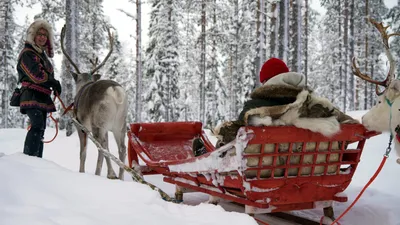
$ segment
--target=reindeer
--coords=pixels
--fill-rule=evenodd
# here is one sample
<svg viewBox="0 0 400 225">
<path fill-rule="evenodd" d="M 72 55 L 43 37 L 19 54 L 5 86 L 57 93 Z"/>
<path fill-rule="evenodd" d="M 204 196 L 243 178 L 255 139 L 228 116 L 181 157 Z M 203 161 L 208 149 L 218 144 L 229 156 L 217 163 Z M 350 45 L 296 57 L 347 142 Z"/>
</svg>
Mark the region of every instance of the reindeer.
<svg viewBox="0 0 400 225">
<path fill-rule="evenodd" d="M 89 73 L 81 73 L 64 48 L 65 26 L 61 30 L 61 48 L 63 53 L 67 59 L 74 68 L 76 73 L 70 71 L 75 82 L 76 88 L 76 94 L 74 100 L 74 117 L 93 134 L 94 138 L 100 143 L 103 148 L 108 150 L 108 131 L 112 132 L 118 146 L 119 158 L 122 162 L 125 162 L 126 152 L 125 140 L 127 109 L 128 105 L 127 100 L 127 94 L 120 84 L 111 80 L 99 80 L 101 76 L 96 73 L 105 63 L 112 53 L 114 41 L 113 36 L 108 29 L 110 49 L 105 59 Z M 80 165 L 79 172 L 85 172 L 85 166 L 87 143 L 87 136 L 82 130 L 77 127 L 80 143 Z M 100 176 L 104 157 L 103 154 L 99 151 L 95 174 Z M 117 178 L 115 173 L 112 167 L 110 159 L 106 158 L 107 168 L 107 177 L 113 179 Z M 119 169 L 119 179 L 123 179 L 123 168 Z"/>
<path fill-rule="evenodd" d="M 395 72 L 395 62 L 390 51 L 389 42 L 389 38 L 393 36 L 400 36 L 400 33 L 387 34 L 387 30 L 389 26 L 384 26 L 369 17 L 369 20 L 377 29 L 380 32 L 389 62 L 389 70 L 386 79 L 382 81 L 374 80 L 370 76 L 363 74 L 357 66 L 354 58 L 353 57 L 352 70 L 353 74 L 368 82 L 375 84 L 376 88 L 375 90 L 378 97 L 376 105 L 371 108 L 362 118 L 363 125 L 368 129 L 380 132 L 389 131 L 395 136 L 397 130 L 396 128 L 400 123 L 400 80 L 396 79 L 394 72 Z M 395 146 L 398 156 L 400 156 L 400 144 L 398 139 L 396 137 Z M 379 86 L 385 87 L 383 91 L 379 91 Z M 400 158 L 398 158 L 396 162 L 400 164 Z"/>
</svg>

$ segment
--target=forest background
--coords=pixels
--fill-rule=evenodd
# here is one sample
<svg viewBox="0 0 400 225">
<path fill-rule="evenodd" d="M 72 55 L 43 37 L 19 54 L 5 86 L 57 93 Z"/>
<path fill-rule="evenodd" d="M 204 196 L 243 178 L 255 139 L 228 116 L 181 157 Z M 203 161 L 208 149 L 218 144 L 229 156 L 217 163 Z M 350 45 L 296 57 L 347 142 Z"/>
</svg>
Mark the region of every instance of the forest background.
<svg viewBox="0 0 400 225">
<path fill-rule="evenodd" d="M 55 32 L 56 54 L 53 60 L 56 77 L 60 79 L 63 89 L 61 98 L 66 105 L 74 101 L 75 87 L 69 71 L 73 69 L 60 50 L 60 32 L 63 25 L 67 25 L 65 44 L 68 52 L 81 71 L 89 72 L 92 67 L 88 60 L 98 57 L 101 62 L 110 49 L 106 28 L 111 27 L 115 37 L 113 53 L 101 70 L 102 78 L 116 80 L 126 88 L 130 103 L 127 122 L 200 121 L 207 127 L 213 127 L 222 121 L 235 119 L 252 90 L 259 85 L 258 73 L 264 61 L 271 57 L 281 58 L 287 63 L 291 71 L 301 72 L 307 76 L 307 85 L 318 94 L 327 98 L 343 111 L 369 109 L 375 102 L 375 87 L 353 76 L 351 69 L 351 58 L 356 57 L 360 69 L 378 81 L 385 79 L 388 67 L 381 38 L 377 30 L 367 21 L 368 16 L 391 26 L 391 32 L 400 32 L 400 0 L 322 0 L 314 2 L 310 0 L 146 0 L 1 0 L 0 8 L 0 128 L 26 127 L 27 117 L 19 114 L 19 108 L 9 107 L 9 99 L 17 83 L 16 62 L 26 36 L 25 31 L 34 18 L 44 18 L 52 24 Z M 400 38 L 394 36 L 389 45 L 396 61 L 400 56 Z M 69 118 L 58 114 L 61 129 L 66 129 L 69 136 L 74 130 Z M 63 111 L 58 101 L 59 112 Z M 400 62 L 396 69 L 400 72 Z"/>
</svg>

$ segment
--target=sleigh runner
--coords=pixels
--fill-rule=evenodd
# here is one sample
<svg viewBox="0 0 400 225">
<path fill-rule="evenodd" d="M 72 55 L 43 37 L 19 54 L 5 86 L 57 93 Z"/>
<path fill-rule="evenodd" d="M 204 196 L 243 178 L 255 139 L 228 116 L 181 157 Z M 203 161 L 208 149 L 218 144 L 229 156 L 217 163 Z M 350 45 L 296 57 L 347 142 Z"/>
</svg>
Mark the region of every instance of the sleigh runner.
<svg viewBox="0 0 400 225">
<path fill-rule="evenodd" d="M 130 125 L 128 148 L 128 157 L 131 168 L 133 160 L 138 162 L 138 155 L 147 165 L 141 166 L 142 174 L 163 174 L 165 182 L 175 184 L 177 188 L 176 197 L 182 200 L 182 193 L 188 191 L 199 191 L 224 199 L 245 205 L 246 213 L 264 213 L 308 209 L 319 207 L 330 209 L 333 201 L 346 202 L 348 198 L 342 194 L 350 183 L 359 162 L 366 139 L 377 134 L 367 131 L 361 124 L 341 124 L 341 132 L 330 138 L 310 131 L 292 126 L 266 127 L 241 127 L 235 140 L 217 149 L 210 142 L 202 129 L 202 124 L 198 122 L 172 122 L 170 123 L 136 123 Z M 202 138 L 208 153 L 197 157 L 193 155 L 192 145 L 193 139 L 198 137 Z M 324 210 L 325 215 L 333 217 L 332 210 Z"/>
</svg>

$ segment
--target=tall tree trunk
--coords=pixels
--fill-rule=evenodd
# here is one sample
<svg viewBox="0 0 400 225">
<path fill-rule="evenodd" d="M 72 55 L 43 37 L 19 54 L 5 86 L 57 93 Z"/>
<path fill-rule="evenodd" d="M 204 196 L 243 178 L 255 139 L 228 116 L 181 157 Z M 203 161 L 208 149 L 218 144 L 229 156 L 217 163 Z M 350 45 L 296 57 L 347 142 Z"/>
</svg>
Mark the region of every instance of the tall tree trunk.
<svg viewBox="0 0 400 225">
<path fill-rule="evenodd" d="M 201 45 L 201 49 L 200 70 L 201 75 L 200 90 L 200 113 L 199 117 L 201 122 L 205 125 L 206 121 L 205 120 L 205 90 L 206 74 L 205 76 L 206 68 L 206 58 L 205 60 L 206 43 L 206 0 L 202 0 L 201 19 L 201 40 L 200 38 Z"/>
<path fill-rule="evenodd" d="M 299 61 L 297 51 L 298 53 L 298 43 L 299 45 L 298 38 L 299 33 L 298 26 L 298 4 L 297 0 L 293 0 L 295 1 L 292 1 L 291 14 L 291 35 L 290 40 L 291 38 L 290 45 L 291 43 L 290 50 L 290 59 L 291 57 L 290 64 L 290 69 L 293 70 L 297 70 Z"/>
<path fill-rule="evenodd" d="M 288 47 L 289 33 L 289 0 L 283 0 L 285 3 L 285 7 L 284 5 L 285 10 L 284 29 L 283 43 L 284 47 L 283 57 L 283 61 L 288 62 L 288 53 L 289 45 Z"/>
<path fill-rule="evenodd" d="M 66 0 L 66 29 L 65 43 L 67 52 L 75 63 L 79 68 L 79 61 L 77 58 L 78 52 L 78 33 L 77 29 L 78 25 L 77 15 L 78 11 L 78 4 L 79 4 L 77 0 Z M 66 102 L 74 102 L 74 91 L 73 82 L 69 73 L 72 69 L 71 65 L 64 56 L 63 62 L 64 66 L 67 70 L 62 72 L 62 81 L 63 87 L 62 98 Z M 61 130 L 61 126 L 66 127 L 66 135 L 69 136 L 73 133 L 73 129 L 72 122 L 71 118 L 67 117 L 62 117 L 62 122 L 60 128 Z"/>
<path fill-rule="evenodd" d="M 238 101 L 237 97 L 239 89 L 238 86 L 239 85 L 238 78 L 239 80 L 238 73 L 238 51 L 239 31 L 240 27 L 239 26 L 239 1 L 237 0 L 234 3 L 234 27 L 235 31 L 234 40 L 233 44 L 231 45 L 232 55 L 233 60 L 232 61 L 233 66 L 232 69 L 232 81 L 231 86 L 232 84 L 231 95 L 231 119 L 236 118 L 238 114 Z"/>
<path fill-rule="evenodd" d="M 2 121 L 1 127 L 4 128 L 8 128 L 9 107 L 7 106 L 9 105 L 8 100 L 9 92 L 8 77 L 9 79 L 8 67 L 10 66 L 8 63 L 8 57 L 7 52 L 9 47 L 9 43 L 8 43 L 11 39 L 11 38 L 8 32 L 9 32 L 9 19 L 8 21 L 9 13 L 8 15 L 11 2 L 10 1 L 6 1 L 2 3 L 4 8 L 0 8 L 0 9 L 4 10 L 2 15 L 0 15 L 0 19 L 2 16 L 4 19 L 2 26 L 4 27 L 4 31 L 3 35 L 4 35 L 2 42 L 3 44 L 0 43 L 0 50 L 2 50 L 3 51 L 1 55 L 2 60 L 0 60 L 1 66 L 0 72 L 3 72 L 3 74 L 0 73 L 0 76 L 3 76 L 1 80 L 3 85 L 2 96 L 1 108 L 3 112 L 1 117 L 0 118 Z"/>
<path fill-rule="evenodd" d="M 166 106 L 166 110 L 165 118 L 167 122 L 172 121 L 173 116 L 172 111 L 173 104 L 172 97 L 171 82 L 172 78 L 172 74 L 168 73 L 166 74 L 167 80 L 166 92 L 167 96 L 167 101 L 165 105 Z M 172 1 L 170 0 L 167 2 L 168 12 L 168 18 L 169 24 L 168 24 L 171 28 L 172 20 Z M 202 120 L 202 121 L 204 125 L 204 120 Z"/>
<path fill-rule="evenodd" d="M 279 28 L 278 32 L 279 36 L 278 47 L 278 58 L 283 59 L 285 48 L 283 39 L 285 36 L 285 18 L 286 20 L 285 15 L 286 10 L 285 7 L 285 0 L 283 0 L 279 2 Z"/>
<path fill-rule="evenodd" d="M 354 9 L 355 11 L 354 4 L 354 0 L 351 0 L 350 5 L 350 21 L 349 19 L 350 27 L 350 59 L 351 61 L 354 56 L 354 13 Z M 351 73 L 349 81 L 350 100 L 350 110 L 355 110 L 355 95 L 354 97 L 355 90 L 354 85 L 355 79 L 354 81 L 354 77 Z"/>
<path fill-rule="evenodd" d="M 100 41 L 96 39 L 96 37 L 95 33 L 97 32 L 98 28 L 97 28 L 99 24 L 95 17 L 96 14 L 94 13 L 90 15 L 95 18 L 92 18 L 91 21 L 92 31 L 93 33 L 91 43 L 91 47 L 93 51 L 92 56 L 92 60 L 94 60 L 97 58 L 96 53 L 99 52 L 100 48 L 99 50 L 97 43 Z M 92 6 L 93 5 L 97 5 L 102 3 L 97 0 L 92 0 L 91 2 L 90 0 L 87 6 L 90 8 L 87 10 L 93 11 Z M 93 68 L 97 67 L 94 64 Z M 92 61 L 94 62 L 96 61 Z"/>
<path fill-rule="evenodd" d="M 262 62 L 263 64 L 266 60 L 267 54 L 267 43 L 268 31 L 267 33 L 268 27 L 268 22 L 269 22 L 267 10 L 268 8 L 268 0 L 263 0 L 263 9 L 262 13 L 263 19 L 263 27 L 264 39 L 262 45 L 263 48 L 262 49 L 263 60 Z"/>
<path fill-rule="evenodd" d="M 258 41 L 257 50 L 256 67 L 257 71 L 254 75 L 254 79 L 257 87 L 261 85 L 258 78 L 258 72 L 260 71 L 263 64 L 265 60 L 264 48 L 263 47 L 265 43 L 266 38 L 265 35 L 265 16 L 264 9 L 265 3 L 264 5 L 264 0 L 258 0 L 258 9 L 256 14 L 257 20 L 257 29 L 256 29 Z"/>
<path fill-rule="evenodd" d="M 368 71 L 368 28 L 367 24 L 370 22 L 368 22 L 369 10 L 369 0 L 366 0 L 365 15 L 366 15 L 365 20 L 366 20 L 365 29 L 365 71 Z M 364 84 L 365 84 L 364 89 L 364 108 L 362 109 L 366 110 L 367 108 L 367 101 L 368 97 L 367 93 L 368 89 L 368 82 L 365 81 Z"/>
<path fill-rule="evenodd" d="M 339 55 L 338 63 L 339 65 L 339 99 L 342 100 L 343 98 L 343 91 L 344 93 L 343 86 L 344 86 L 343 73 L 342 68 L 343 70 L 343 65 L 342 42 L 339 40 L 342 40 L 342 23 L 342 14 L 341 12 L 342 8 L 341 1 L 343 0 L 339 0 L 337 1 L 338 3 L 338 31 L 339 49 L 338 51 Z M 343 106 L 344 105 L 340 106 L 343 107 Z"/>
<path fill-rule="evenodd" d="M 344 29 L 343 42 L 345 53 L 344 51 L 343 63 L 342 63 L 344 67 L 344 107 L 343 105 L 344 112 L 346 112 L 347 104 L 347 100 L 348 88 L 347 90 L 348 64 L 349 60 L 348 53 L 348 23 L 349 15 L 348 6 L 349 8 L 348 0 L 344 0 L 344 22 Z"/>
<path fill-rule="evenodd" d="M 210 112 L 211 110 L 211 124 L 208 124 L 212 127 L 216 126 L 219 119 L 220 119 L 218 115 L 218 108 L 217 99 L 218 97 L 216 93 L 216 89 L 218 72 L 217 53 L 218 55 L 217 48 L 217 43 L 216 38 L 214 33 L 212 39 L 211 53 L 211 57 L 212 75 L 214 75 L 210 78 L 212 79 L 210 92 L 213 97 L 212 98 L 212 102 Z M 213 0 L 212 21 L 213 27 L 217 27 L 217 18 L 216 5 L 216 0 Z"/>
<path fill-rule="evenodd" d="M 276 57 L 275 52 L 277 46 L 276 41 L 277 43 L 276 34 L 277 20 L 275 11 L 277 10 L 277 5 L 274 1 L 271 5 L 271 9 L 270 28 L 269 27 L 270 33 L 270 39 L 269 43 L 270 53 L 270 57 Z"/>
<path fill-rule="evenodd" d="M 141 122 L 142 104 L 142 97 L 141 99 L 142 93 L 142 51 L 141 47 L 142 43 L 142 39 L 141 18 L 141 4 L 142 6 L 141 0 L 136 0 L 136 7 L 137 11 L 136 16 L 136 93 L 135 112 L 135 116 L 136 122 Z"/>
<path fill-rule="evenodd" d="M 371 83 L 368 83 L 369 88 L 368 95 L 369 95 L 367 107 L 369 108 L 372 107 L 373 103 L 373 101 L 375 93 L 374 88 L 376 86 Z M 370 67 L 370 72 L 371 78 L 374 78 L 374 62 L 375 64 L 377 60 L 372 59 Z M 373 44 L 371 44 L 371 55 L 374 59 L 375 57 L 375 49 Z"/>
<path fill-rule="evenodd" d="M 301 73 L 302 69 L 302 15 L 301 11 L 302 7 L 302 0 L 297 0 L 297 40 L 297 51 L 294 53 L 297 54 L 297 71 Z"/>
<path fill-rule="evenodd" d="M 305 0 L 305 29 L 304 46 L 305 44 L 304 49 L 304 66 L 305 82 L 307 86 L 308 80 L 308 33 L 309 29 L 308 24 L 308 16 L 309 7 L 308 0 Z"/>
</svg>

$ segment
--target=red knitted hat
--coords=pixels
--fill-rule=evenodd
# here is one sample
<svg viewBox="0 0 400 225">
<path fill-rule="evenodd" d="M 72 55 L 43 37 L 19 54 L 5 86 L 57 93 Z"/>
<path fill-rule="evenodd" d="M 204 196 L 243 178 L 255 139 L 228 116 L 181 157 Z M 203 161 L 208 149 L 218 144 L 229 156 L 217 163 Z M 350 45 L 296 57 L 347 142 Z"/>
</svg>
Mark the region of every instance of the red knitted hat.
<svg viewBox="0 0 400 225">
<path fill-rule="evenodd" d="M 289 70 L 286 64 L 281 60 L 277 58 L 271 58 L 265 62 L 262 67 L 260 73 L 260 82 L 263 83 L 266 81 L 279 74 L 289 72 Z"/>
</svg>

